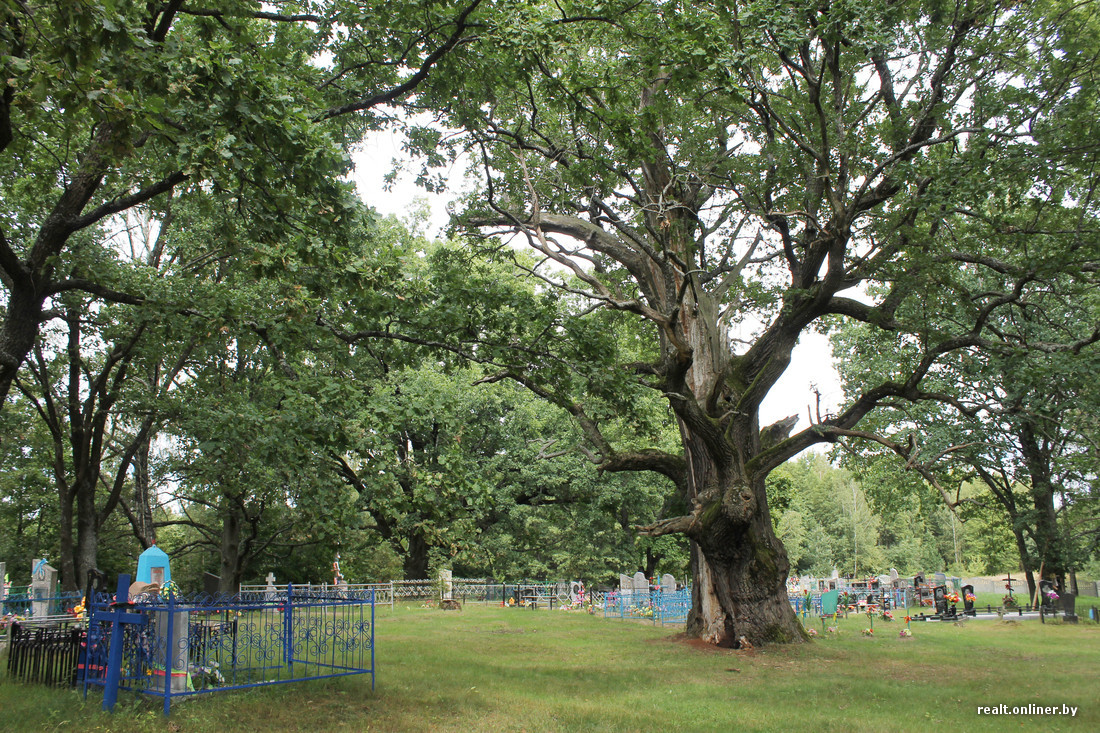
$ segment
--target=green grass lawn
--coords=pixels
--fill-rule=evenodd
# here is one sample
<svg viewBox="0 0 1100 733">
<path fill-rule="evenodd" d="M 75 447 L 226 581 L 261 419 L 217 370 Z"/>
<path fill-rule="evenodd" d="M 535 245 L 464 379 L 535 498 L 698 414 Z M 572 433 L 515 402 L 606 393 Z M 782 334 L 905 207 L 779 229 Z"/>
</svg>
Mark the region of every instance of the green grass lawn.
<svg viewBox="0 0 1100 733">
<path fill-rule="evenodd" d="M 354 677 L 200 696 L 174 705 L 170 719 L 161 715 L 158 701 L 122 696 L 114 716 L 100 712 L 100 693 L 90 693 L 86 704 L 78 693 L 0 681 L 0 728 L 5 730 L 220 731 L 590 731 L 771 731 L 1100 730 L 1100 625 L 970 620 L 964 624 L 914 623 L 911 640 L 897 637 L 902 624 L 876 621 L 874 638 L 861 636 L 865 615 L 840 620 L 840 636 L 802 645 L 745 652 L 703 648 L 677 638 L 677 628 L 556 611 L 505 609 L 468 604 L 460 613 L 413 607 L 380 610 L 377 623 L 377 689 L 371 692 L 369 678 Z M 978 716 L 977 706 L 1030 704 L 1077 706 L 1077 716 Z"/>
</svg>

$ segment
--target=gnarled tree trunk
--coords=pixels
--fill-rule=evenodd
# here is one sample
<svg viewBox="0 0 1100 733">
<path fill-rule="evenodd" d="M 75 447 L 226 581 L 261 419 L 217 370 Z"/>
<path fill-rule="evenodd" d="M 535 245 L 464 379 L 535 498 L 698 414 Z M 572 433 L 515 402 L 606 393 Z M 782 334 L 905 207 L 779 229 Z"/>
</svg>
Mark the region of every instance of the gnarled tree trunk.
<svg viewBox="0 0 1100 733">
<path fill-rule="evenodd" d="M 784 643 L 805 640 L 805 634 L 787 598 L 786 581 L 790 565 L 785 549 L 773 530 L 763 477 L 754 480 L 740 475 L 734 460 L 719 466 L 700 441 L 693 441 L 684 429 L 688 451 L 689 485 L 695 508 L 688 525 L 683 530 L 691 540 L 691 559 L 693 583 L 693 601 L 687 624 L 687 633 L 719 646 L 739 647 L 745 644 Z"/>
</svg>

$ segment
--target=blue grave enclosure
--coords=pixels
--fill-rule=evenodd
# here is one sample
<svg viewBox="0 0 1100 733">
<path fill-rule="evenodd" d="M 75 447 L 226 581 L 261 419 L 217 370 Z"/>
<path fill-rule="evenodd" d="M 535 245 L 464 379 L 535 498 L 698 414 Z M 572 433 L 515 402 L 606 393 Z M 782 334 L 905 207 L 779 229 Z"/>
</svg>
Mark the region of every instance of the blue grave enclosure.
<svg viewBox="0 0 1100 733">
<path fill-rule="evenodd" d="M 171 575 L 168 555 L 154 545 L 143 552 L 139 557 L 136 581 L 142 583 L 154 583 L 162 587 L 171 581 Z"/>
</svg>

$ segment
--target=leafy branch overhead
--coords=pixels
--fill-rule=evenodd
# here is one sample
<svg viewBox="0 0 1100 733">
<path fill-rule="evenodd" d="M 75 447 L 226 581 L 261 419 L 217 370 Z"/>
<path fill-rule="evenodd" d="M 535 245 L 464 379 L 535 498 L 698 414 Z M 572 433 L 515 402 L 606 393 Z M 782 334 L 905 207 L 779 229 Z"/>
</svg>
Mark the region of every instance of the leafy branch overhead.
<svg viewBox="0 0 1100 733">
<path fill-rule="evenodd" d="M 181 2 L 148 2 L 10 3 L 0 17 L 0 36 L 9 52 L 3 56 L 3 87 L 0 93 L 0 162 L 8 182 L 0 215 L 0 278 L 8 299 L 0 332 L 0 402 L 4 399 L 47 314 L 46 301 L 61 291 L 79 289 L 111 301 L 137 302 L 147 293 L 122 291 L 93 272 L 80 270 L 73 256 L 73 237 L 92 228 L 94 238 L 115 226 L 113 217 L 140 206 L 166 209 L 171 198 L 214 190 L 229 197 L 240 214 L 250 219 L 252 240 L 276 245 L 297 232 L 333 233 L 352 208 L 340 179 L 351 168 L 346 149 L 367 128 L 386 118 L 375 109 L 408 98 L 445 56 L 470 39 L 472 17 L 482 0 L 454 6 L 448 3 L 320 3 L 310 12 L 274 12 L 251 2 L 230 2 L 209 10 Z"/>
</svg>

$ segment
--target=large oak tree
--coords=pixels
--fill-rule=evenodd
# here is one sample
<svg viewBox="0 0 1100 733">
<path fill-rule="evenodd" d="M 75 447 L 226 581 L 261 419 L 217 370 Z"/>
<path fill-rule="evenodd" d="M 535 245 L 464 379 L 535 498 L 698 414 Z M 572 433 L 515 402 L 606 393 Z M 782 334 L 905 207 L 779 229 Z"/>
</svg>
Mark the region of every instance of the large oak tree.
<svg viewBox="0 0 1100 733">
<path fill-rule="evenodd" d="M 885 401 L 934 398 L 924 379 L 943 355 L 984 344 L 992 315 L 1022 306 L 1053 269 L 1095 267 L 1098 257 L 1095 197 L 1097 38 L 1096 6 L 966 0 L 820 2 L 550 3 L 524 6 L 506 23 L 483 31 L 496 43 L 445 61 L 430 100 L 442 123 L 455 130 L 482 182 L 462 217 L 480 235 L 519 234 L 547 264 L 529 268 L 532 277 L 648 323 L 655 343 L 653 358 L 620 365 L 665 399 L 680 428 L 680 451 L 625 449 L 607 437 L 605 415 L 592 409 L 601 383 L 577 391 L 577 382 L 545 371 L 559 340 L 537 333 L 497 374 L 523 383 L 571 412 L 586 432 L 591 457 L 605 470 L 652 470 L 671 479 L 686 511 L 645 528 L 651 534 L 684 533 L 693 544 L 694 599 L 688 632 L 717 644 L 803 639 L 784 590 L 789 561 L 770 520 L 765 480 L 770 471 L 812 445 L 852 435 L 861 419 Z M 835 414 L 816 414 L 796 432 L 794 418 L 761 426 L 760 407 L 789 365 L 800 335 L 845 318 L 895 332 L 899 308 L 924 302 L 929 309 L 950 308 L 951 321 L 904 344 L 916 354 L 904 370 L 877 374 Z M 963 270 L 981 270 L 989 287 L 962 293 L 938 285 Z M 1041 252 L 1029 245 L 1028 234 L 1047 232 Z M 442 142 L 426 131 L 413 142 Z M 969 224 L 964 232 L 951 224 L 959 216 Z"/>
</svg>

